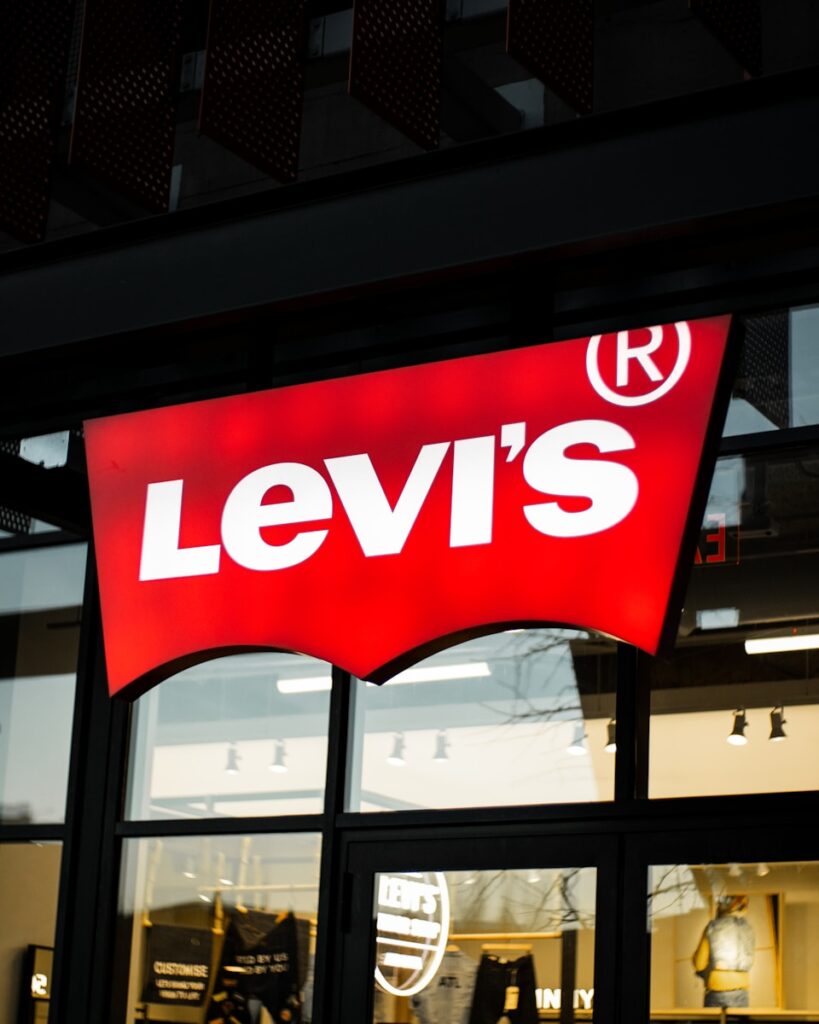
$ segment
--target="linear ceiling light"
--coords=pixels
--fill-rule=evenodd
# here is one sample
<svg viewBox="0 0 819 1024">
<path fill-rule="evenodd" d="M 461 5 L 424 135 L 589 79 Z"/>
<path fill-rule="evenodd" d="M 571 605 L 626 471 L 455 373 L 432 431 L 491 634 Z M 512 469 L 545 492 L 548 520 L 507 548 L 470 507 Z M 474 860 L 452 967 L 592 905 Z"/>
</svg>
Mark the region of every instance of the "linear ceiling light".
<svg viewBox="0 0 819 1024">
<path fill-rule="evenodd" d="M 747 654 L 760 654 L 806 650 L 819 648 L 819 632 L 814 633 L 792 634 L 770 637 L 753 638 L 745 641 L 745 650 Z"/>
<path fill-rule="evenodd" d="M 487 662 L 471 662 L 473 663 L 445 664 L 411 668 L 386 681 L 384 685 L 408 683 L 444 681 L 487 677 L 491 675 L 491 671 Z"/>
<path fill-rule="evenodd" d="M 445 664 L 411 668 L 386 681 L 383 685 L 405 684 L 409 683 L 446 681 L 463 679 L 489 677 L 492 673 L 486 661 L 456 664 Z M 282 679 L 277 680 L 277 690 L 283 694 L 289 694 L 327 691 L 331 690 L 331 675 L 323 676 Z"/>
<path fill-rule="evenodd" d="M 328 691 L 332 688 L 332 679 L 330 675 L 323 676 L 307 677 L 284 679 L 278 679 L 276 684 L 279 692 L 283 694 L 289 694 Z"/>
</svg>

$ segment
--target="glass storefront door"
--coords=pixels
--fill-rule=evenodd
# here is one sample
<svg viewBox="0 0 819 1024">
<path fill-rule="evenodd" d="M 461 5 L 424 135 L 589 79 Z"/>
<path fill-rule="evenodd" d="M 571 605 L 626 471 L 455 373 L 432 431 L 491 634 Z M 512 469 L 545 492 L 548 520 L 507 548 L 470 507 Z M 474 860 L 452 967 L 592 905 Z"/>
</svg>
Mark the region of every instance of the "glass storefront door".
<svg viewBox="0 0 819 1024">
<path fill-rule="evenodd" d="M 611 948 L 612 914 L 606 904 L 615 868 L 613 846 L 601 838 L 568 842 L 523 837 L 474 836 L 469 839 L 349 843 L 347 860 L 351 869 L 342 974 L 346 1019 L 375 1024 L 535 1024 L 541 1021 L 607 1021 L 612 1010 L 606 948 Z"/>
</svg>

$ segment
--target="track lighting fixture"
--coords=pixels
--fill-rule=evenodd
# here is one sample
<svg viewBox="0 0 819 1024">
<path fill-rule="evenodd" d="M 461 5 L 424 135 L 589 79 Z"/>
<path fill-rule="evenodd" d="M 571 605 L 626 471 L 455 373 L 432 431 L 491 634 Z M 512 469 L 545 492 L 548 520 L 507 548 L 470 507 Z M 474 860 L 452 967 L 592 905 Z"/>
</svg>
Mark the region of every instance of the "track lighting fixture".
<svg viewBox="0 0 819 1024">
<path fill-rule="evenodd" d="M 784 709 L 781 705 L 773 708 L 770 714 L 771 729 L 769 737 L 769 741 L 776 742 L 784 740 L 787 736 L 783 729 L 783 725 L 787 723 L 784 717 Z"/>
<path fill-rule="evenodd" d="M 276 740 L 274 746 L 274 755 L 268 767 L 271 772 L 280 773 L 286 773 L 288 769 L 285 758 L 285 746 L 283 740 Z"/>
<path fill-rule="evenodd" d="M 446 730 L 442 729 L 437 732 L 435 752 L 432 760 L 440 762 L 449 760 L 448 747 L 449 745 Z"/>
<path fill-rule="evenodd" d="M 582 720 L 577 723 L 572 741 L 567 748 L 567 752 L 574 756 L 585 756 L 588 752 L 586 742 L 587 738 L 586 735 L 584 722 Z"/>
<path fill-rule="evenodd" d="M 404 750 L 405 742 L 403 733 L 398 732 L 394 736 L 393 747 L 391 752 L 386 759 L 389 764 L 400 767 L 405 765 Z"/>
<path fill-rule="evenodd" d="M 224 769 L 225 773 L 234 775 L 240 773 L 240 768 L 239 764 L 240 760 L 240 756 L 235 743 L 230 743 L 228 748 L 226 765 Z"/>
<path fill-rule="evenodd" d="M 731 732 L 727 738 L 727 742 L 736 746 L 745 745 L 748 741 L 744 731 L 747 727 L 747 716 L 744 708 L 738 708 L 733 713 L 733 726 Z"/>
</svg>

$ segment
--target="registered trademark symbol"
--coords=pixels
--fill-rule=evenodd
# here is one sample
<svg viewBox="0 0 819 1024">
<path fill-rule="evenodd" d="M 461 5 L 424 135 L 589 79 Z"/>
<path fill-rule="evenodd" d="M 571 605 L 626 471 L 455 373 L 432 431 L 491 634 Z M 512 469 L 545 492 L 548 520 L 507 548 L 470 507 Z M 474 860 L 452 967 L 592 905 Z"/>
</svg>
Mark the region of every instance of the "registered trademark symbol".
<svg viewBox="0 0 819 1024">
<path fill-rule="evenodd" d="M 599 364 L 599 352 L 602 335 L 596 335 L 590 338 L 586 355 L 586 368 L 590 382 L 597 393 L 608 402 L 625 407 L 634 407 L 652 403 L 667 394 L 678 383 L 686 369 L 691 354 L 691 337 L 688 323 L 683 321 L 674 323 L 678 345 L 677 358 L 671 371 L 665 378 L 651 356 L 664 344 L 664 328 L 660 326 L 649 327 L 649 342 L 637 345 L 631 344 L 631 331 L 617 332 L 616 382 L 614 389 L 604 381 Z M 647 380 L 657 385 L 645 394 L 624 394 L 615 389 L 629 386 L 631 373 L 638 368 Z"/>
</svg>

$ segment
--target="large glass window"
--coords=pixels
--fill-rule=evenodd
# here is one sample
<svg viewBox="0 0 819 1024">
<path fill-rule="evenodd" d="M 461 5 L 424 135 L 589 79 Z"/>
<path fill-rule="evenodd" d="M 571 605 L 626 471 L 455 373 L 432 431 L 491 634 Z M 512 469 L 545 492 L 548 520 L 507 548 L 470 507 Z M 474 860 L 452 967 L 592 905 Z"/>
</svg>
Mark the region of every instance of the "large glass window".
<svg viewBox="0 0 819 1024">
<path fill-rule="evenodd" d="M 588 633 L 563 629 L 510 630 L 455 646 L 424 661 L 379 687 L 364 682 L 355 683 L 353 749 L 348 809 L 364 811 L 607 800 L 613 797 L 614 759 L 614 644 Z"/>
<path fill-rule="evenodd" d="M 51 988 L 51 964 L 56 920 L 62 846 L 58 843 L 0 843 L 0 902 L 4 923 L 0 931 L 0 1012 L 5 1020 L 25 1022 L 46 1021 L 48 1017 Z"/>
<path fill-rule="evenodd" d="M 819 950 L 819 863 L 744 863 L 653 866 L 650 873 L 649 914 L 651 933 L 651 1019 L 683 1018 L 689 1020 L 712 1019 L 725 1014 L 767 1020 L 790 1018 L 819 1021 L 819 975 L 814 968 Z"/>
<path fill-rule="evenodd" d="M 139 1020 L 176 1021 L 202 1024 L 216 1020 L 248 1022 L 263 1019 L 278 1022 L 310 1022 L 312 1015 L 313 971 L 317 923 L 320 837 L 312 833 L 279 835 L 182 837 L 128 840 L 125 844 L 116 960 L 124 967 L 115 981 L 113 1020 L 131 1022 Z"/>
<path fill-rule="evenodd" d="M 0 553 L 0 821 L 18 823 L 60 822 L 64 819 L 86 554 L 85 546 L 78 544 Z"/>
<path fill-rule="evenodd" d="M 411 1024 L 493 1024 L 506 1018 L 519 1024 L 536 1024 L 542 1016 L 557 1017 L 565 1000 L 573 1012 L 559 1019 L 590 1018 L 594 1004 L 594 954 L 596 875 L 595 868 L 534 868 L 519 870 L 379 873 L 375 880 L 375 989 L 372 1024 L 402 1021 Z"/>
<path fill-rule="evenodd" d="M 219 659 L 185 671 L 155 687 L 136 702 L 127 806 L 128 818 L 153 819 L 226 816 L 232 817 L 316 813 L 323 811 L 331 669 L 326 663 L 294 655 L 258 653 Z"/>
<path fill-rule="evenodd" d="M 744 345 L 724 432 L 727 436 L 819 424 L 819 307 L 811 306 L 747 318 Z"/>
<path fill-rule="evenodd" d="M 673 660 L 642 659 L 651 684 L 650 795 L 656 797 L 819 789 L 819 763 L 815 755 L 819 722 L 819 450 L 807 449 L 720 460 L 715 474 Z"/>
</svg>

